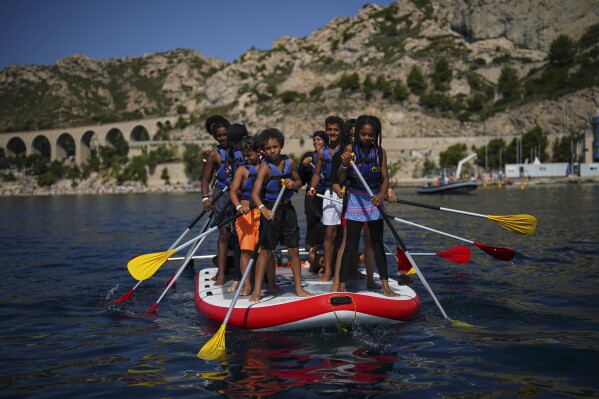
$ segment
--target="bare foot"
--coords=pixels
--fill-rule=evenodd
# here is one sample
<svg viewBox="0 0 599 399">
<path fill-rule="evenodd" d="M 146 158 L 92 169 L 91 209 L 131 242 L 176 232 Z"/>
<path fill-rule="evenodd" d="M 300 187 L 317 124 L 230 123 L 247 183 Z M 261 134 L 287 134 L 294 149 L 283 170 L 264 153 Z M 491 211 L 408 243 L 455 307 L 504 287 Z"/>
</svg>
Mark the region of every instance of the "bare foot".
<svg viewBox="0 0 599 399">
<path fill-rule="evenodd" d="M 338 290 L 338 282 L 333 282 L 331 289 L 332 292 L 337 292 Z"/>
<path fill-rule="evenodd" d="M 225 282 L 224 276 L 220 277 L 222 276 L 217 275 L 215 281 L 214 285 L 217 286 L 223 286 Z"/>
<path fill-rule="evenodd" d="M 330 280 L 331 278 L 331 273 L 330 271 L 328 272 L 325 271 L 321 277 L 320 278 L 320 282 L 326 282 Z"/>
<path fill-rule="evenodd" d="M 383 291 L 384 295 L 387 296 L 392 297 L 396 297 L 400 295 L 394 292 L 394 291 L 389 288 L 384 288 Z"/>
<path fill-rule="evenodd" d="M 226 291 L 230 293 L 236 291 L 239 285 L 239 281 L 234 280 L 231 285 Z"/>
<path fill-rule="evenodd" d="M 284 293 L 284 291 L 276 285 L 272 286 L 269 286 L 268 289 L 269 292 L 274 295 L 279 295 Z"/>
<path fill-rule="evenodd" d="M 378 284 L 373 281 L 375 280 L 369 280 L 367 283 L 367 287 L 368 289 L 377 290 L 381 288 L 381 285 Z"/>
<path fill-rule="evenodd" d="M 250 295 L 252 291 L 251 292 L 251 287 L 246 287 L 240 292 L 240 296 L 248 296 Z"/>
<path fill-rule="evenodd" d="M 260 294 L 254 294 L 250 297 L 249 302 L 260 302 L 261 296 Z"/>
<path fill-rule="evenodd" d="M 296 288 L 296 295 L 300 297 L 307 297 L 312 296 L 314 295 L 306 291 L 302 288 Z"/>
</svg>

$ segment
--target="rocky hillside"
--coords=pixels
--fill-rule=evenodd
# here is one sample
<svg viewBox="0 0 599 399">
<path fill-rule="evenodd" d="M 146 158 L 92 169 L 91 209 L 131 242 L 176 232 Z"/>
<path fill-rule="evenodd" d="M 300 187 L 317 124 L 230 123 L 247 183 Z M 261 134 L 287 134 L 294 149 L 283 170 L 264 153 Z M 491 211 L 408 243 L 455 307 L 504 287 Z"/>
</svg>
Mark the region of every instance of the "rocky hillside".
<svg viewBox="0 0 599 399">
<path fill-rule="evenodd" d="M 51 66 L 13 66 L 0 72 L 0 131 L 22 131 L 179 113 L 184 134 L 191 138 L 197 137 L 203 129 L 201 125 L 206 115 L 221 112 L 233 121 L 244 120 L 254 132 L 268 126 L 277 126 L 290 136 L 303 136 L 321 128 L 326 115 L 337 114 L 347 119 L 366 112 L 380 116 L 385 135 L 398 137 L 513 134 L 539 124 L 549 134 L 588 127 L 588 120 L 599 103 L 598 85 L 599 55 L 599 0 L 535 0 L 518 3 L 502 0 L 438 0 L 434 6 L 423 0 L 403 0 L 386 7 L 366 5 L 354 17 L 333 19 L 330 23 L 306 37 L 282 37 L 276 40 L 269 51 L 249 50 L 232 63 L 205 57 L 196 51 L 182 49 L 135 58 L 96 60 L 77 55 L 66 58 Z M 552 44 L 561 34 L 572 40 L 573 55 L 567 64 L 551 63 Z M 506 67 L 515 73 L 516 92 L 506 92 L 502 75 Z M 412 74 L 415 68 L 421 71 L 425 87 L 415 86 Z"/>
</svg>

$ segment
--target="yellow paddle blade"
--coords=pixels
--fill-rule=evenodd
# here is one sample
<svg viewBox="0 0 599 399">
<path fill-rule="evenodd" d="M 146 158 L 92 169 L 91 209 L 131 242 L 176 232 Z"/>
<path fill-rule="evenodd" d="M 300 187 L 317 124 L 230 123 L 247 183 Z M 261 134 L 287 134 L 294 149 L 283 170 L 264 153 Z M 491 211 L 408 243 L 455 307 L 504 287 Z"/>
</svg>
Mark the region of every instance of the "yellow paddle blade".
<svg viewBox="0 0 599 399">
<path fill-rule="evenodd" d="M 487 218 L 496 222 L 506 229 L 519 234 L 528 235 L 532 234 L 534 232 L 537 225 L 537 221 L 536 217 L 526 214 L 518 214 L 516 215 L 496 216 L 492 215 L 488 215 Z"/>
<path fill-rule="evenodd" d="M 478 327 L 465 322 L 460 321 L 449 318 L 448 321 L 450 321 L 453 326 L 458 327 L 478 328 L 480 327 Z"/>
<path fill-rule="evenodd" d="M 130 260 L 127 266 L 130 273 L 136 280 L 145 280 L 149 278 L 167 261 L 170 256 L 176 252 L 175 250 L 171 250 L 164 252 L 159 252 L 142 255 L 134 258 Z"/>
<path fill-rule="evenodd" d="M 225 353 L 225 336 L 226 324 L 222 324 L 217 332 L 200 350 L 197 354 L 198 358 L 206 360 L 217 360 L 221 358 Z"/>
<path fill-rule="evenodd" d="M 404 274 L 409 275 L 411 275 L 416 274 L 416 273 L 413 267 L 406 273 Z"/>
</svg>

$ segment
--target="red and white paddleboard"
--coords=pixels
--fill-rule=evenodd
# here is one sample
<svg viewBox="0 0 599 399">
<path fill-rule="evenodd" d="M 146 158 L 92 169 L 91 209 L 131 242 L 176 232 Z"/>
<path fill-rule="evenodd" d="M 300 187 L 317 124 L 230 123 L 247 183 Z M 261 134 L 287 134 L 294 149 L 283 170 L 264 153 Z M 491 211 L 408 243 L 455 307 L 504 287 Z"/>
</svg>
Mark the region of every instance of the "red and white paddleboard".
<svg viewBox="0 0 599 399">
<path fill-rule="evenodd" d="M 306 268 L 302 268 L 302 280 L 305 290 L 315 295 L 304 298 L 295 295 L 291 268 L 277 268 L 276 273 L 277 286 L 285 292 L 280 295 L 272 295 L 264 289 L 259 303 L 249 303 L 249 296 L 238 298 L 228 324 L 236 327 L 248 329 L 283 330 L 357 324 L 387 324 L 411 320 L 420 310 L 420 301 L 416 293 L 406 285 L 399 285 L 397 281 L 389 278 L 390 289 L 401 295 L 395 297 L 384 296 L 381 290 L 370 290 L 366 288 L 366 280 L 349 280 L 346 286 L 347 292 L 331 292 L 332 281 L 320 283 L 319 275 L 312 273 Z M 195 302 L 198 309 L 208 317 L 218 322 L 223 321 L 236 292 L 226 292 L 233 281 L 228 281 L 224 286 L 216 287 L 212 279 L 216 274 L 217 268 L 200 269 L 196 282 Z M 375 280 L 380 286 L 380 281 L 375 273 Z"/>
</svg>

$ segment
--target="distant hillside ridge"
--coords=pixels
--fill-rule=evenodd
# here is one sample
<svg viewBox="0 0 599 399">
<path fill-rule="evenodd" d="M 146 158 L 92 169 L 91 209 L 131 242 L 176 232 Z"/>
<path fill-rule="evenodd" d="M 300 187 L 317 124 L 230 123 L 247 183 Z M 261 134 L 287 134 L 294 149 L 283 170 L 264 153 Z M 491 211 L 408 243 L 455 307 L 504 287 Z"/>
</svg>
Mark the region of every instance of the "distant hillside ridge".
<svg viewBox="0 0 599 399">
<path fill-rule="evenodd" d="M 501 0 L 440 1 L 404 0 L 386 6 L 366 5 L 353 17 L 337 18 L 305 37 L 279 37 L 268 50 L 249 49 L 231 63 L 203 56 L 198 50 L 182 49 L 119 59 L 95 60 L 79 55 L 69 56 L 50 66 L 12 66 L 0 72 L 0 132 L 36 130 L 178 114 L 177 136 L 196 140 L 204 134 L 202 123 L 209 114 L 224 114 L 232 121 L 245 121 L 253 134 L 267 127 L 277 127 L 291 137 L 304 137 L 322 128 L 326 116 L 333 113 L 347 119 L 365 113 L 378 115 L 383 123 L 383 135 L 390 137 L 451 137 L 485 135 L 509 136 L 540 125 L 550 135 L 586 128 L 599 103 L 599 1 L 571 0 L 529 1 L 518 3 Z"/>
</svg>

